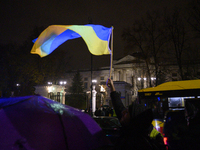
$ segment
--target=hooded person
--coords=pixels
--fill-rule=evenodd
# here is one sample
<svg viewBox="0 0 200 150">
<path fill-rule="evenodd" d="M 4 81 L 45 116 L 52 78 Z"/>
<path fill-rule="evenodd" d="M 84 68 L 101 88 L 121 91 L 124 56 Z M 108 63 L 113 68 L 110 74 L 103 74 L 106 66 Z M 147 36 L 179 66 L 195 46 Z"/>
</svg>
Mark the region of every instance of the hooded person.
<svg viewBox="0 0 200 150">
<path fill-rule="evenodd" d="M 153 119 L 153 113 L 151 109 L 146 109 L 144 105 L 138 104 L 134 102 L 127 108 L 124 106 L 121 100 L 119 93 L 116 92 L 115 89 L 113 82 L 110 78 L 107 81 L 107 85 L 110 89 L 110 94 L 113 106 L 122 127 L 121 130 L 121 134 L 115 145 L 115 149 L 123 150 L 130 149 L 138 150 L 149 149 L 147 150 L 155 149 L 159 149 L 150 139 L 148 133 L 149 135 L 149 128 Z"/>
</svg>

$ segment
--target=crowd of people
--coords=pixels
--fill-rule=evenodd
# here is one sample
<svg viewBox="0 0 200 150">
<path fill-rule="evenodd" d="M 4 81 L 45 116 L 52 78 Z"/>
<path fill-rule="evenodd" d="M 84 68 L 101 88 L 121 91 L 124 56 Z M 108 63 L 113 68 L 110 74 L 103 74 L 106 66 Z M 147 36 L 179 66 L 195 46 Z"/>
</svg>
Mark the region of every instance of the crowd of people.
<svg viewBox="0 0 200 150">
<path fill-rule="evenodd" d="M 166 150 L 166 146 L 165 145 L 164 146 L 163 135 L 154 128 L 152 124 L 153 118 L 154 118 L 153 114 L 152 109 L 146 109 L 144 105 L 139 104 L 135 101 L 130 105 L 129 105 L 127 109 L 123 104 L 121 100 L 120 95 L 115 89 L 112 79 L 108 79 L 106 84 L 110 90 L 110 95 L 113 107 L 113 108 L 107 106 L 103 106 L 99 108 L 97 108 L 94 114 L 96 116 L 104 116 L 117 117 L 121 125 L 120 134 L 119 138 L 117 140 L 113 146 L 111 147 L 106 148 L 106 149 L 117 150 L 128 150 L 132 149 L 137 150 Z M 86 110 L 85 111 L 86 113 L 90 113 Z"/>
<path fill-rule="evenodd" d="M 100 108 L 96 108 L 95 112 L 94 113 L 95 116 L 105 116 L 114 117 L 112 116 L 116 117 L 116 115 L 114 109 L 108 106 L 101 106 Z M 85 109 L 84 112 L 89 114 L 93 114 L 92 113 L 90 109 L 88 110 L 89 109 Z"/>
<path fill-rule="evenodd" d="M 147 149 L 150 150 L 162 150 L 166 149 L 161 135 L 158 131 L 156 132 L 152 126 L 153 117 L 153 113 L 151 109 L 147 109 L 142 105 L 135 102 L 134 102 L 127 108 L 124 106 L 120 98 L 120 96 L 118 92 L 116 92 L 113 82 L 110 78 L 107 81 L 107 85 L 110 90 L 110 94 L 113 106 L 117 116 L 120 122 L 122 127 L 121 130 L 121 134 L 119 138 L 114 146 L 114 149 L 119 150 L 130 150 L 128 149 L 141 150 Z"/>
<path fill-rule="evenodd" d="M 101 107 L 96 109 L 95 114 L 95 116 L 108 116 L 113 117 L 113 114 L 115 116 L 113 108 L 112 108 L 108 106 L 105 107 L 101 106 Z"/>
</svg>

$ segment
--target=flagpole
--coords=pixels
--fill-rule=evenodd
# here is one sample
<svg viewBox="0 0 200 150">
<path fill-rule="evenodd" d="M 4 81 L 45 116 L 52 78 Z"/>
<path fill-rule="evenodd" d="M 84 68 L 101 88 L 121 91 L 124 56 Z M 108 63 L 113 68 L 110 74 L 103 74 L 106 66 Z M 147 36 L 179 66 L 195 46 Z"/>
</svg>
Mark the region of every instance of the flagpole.
<svg viewBox="0 0 200 150">
<path fill-rule="evenodd" d="M 112 25 L 112 30 L 111 43 L 111 48 L 110 61 L 110 77 L 109 77 L 111 80 L 112 70 L 113 56 L 113 31 L 114 27 Z"/>
<path fill-rule="evenodd" d="M 91 96 L 89 108 L 89 113 L 92 117 L 93 115 L 93 114 L 92 111 L 93 113 L 92 107 L 92 103 L 93 105 L 92 100 L 92 95 L 93 97 L 92 93 L 92 89 L 93 85 L 92 81 L 93 67 L 93 55 L 91 52 L 91 88 L 90 86 L 91 90 L 90 93 L 91 91 Z M 93 22 L 91 17 L 88 17 L 88 20 L 89 24 L 93 24 L 91 23 Z"/>
</svg>

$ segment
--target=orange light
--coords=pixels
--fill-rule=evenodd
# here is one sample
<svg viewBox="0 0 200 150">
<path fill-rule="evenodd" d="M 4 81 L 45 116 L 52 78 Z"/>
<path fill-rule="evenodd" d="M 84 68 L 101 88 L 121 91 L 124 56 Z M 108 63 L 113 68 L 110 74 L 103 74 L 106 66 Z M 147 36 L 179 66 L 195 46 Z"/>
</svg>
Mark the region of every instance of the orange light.
<svg viewBox="0 0 200 150">
<path fill-rule="evenodd" d="M 167 137 L 164 137 L 163 140 L 165 145 L 167 145 Z"/>
</svg>

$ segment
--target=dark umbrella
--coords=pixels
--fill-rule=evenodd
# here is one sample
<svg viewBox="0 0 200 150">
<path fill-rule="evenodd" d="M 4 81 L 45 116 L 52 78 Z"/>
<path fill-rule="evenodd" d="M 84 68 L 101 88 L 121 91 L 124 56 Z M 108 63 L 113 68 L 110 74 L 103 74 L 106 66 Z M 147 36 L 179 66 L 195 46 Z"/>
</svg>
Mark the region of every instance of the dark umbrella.
<svg viewBox="0 0 200 150">
<path fill-rule="evenodd" d="M 104 133 L 98 125 L 88 114 L 84 113 L 79 110 L 69 106 L 64 105 L 41 96 L 25 96 L 27 97 L 10 98 L 0 99 L 0 140 L 0 149 L 3 150 L 17 149 L 40 150 L 60 150 L 64 149 L 75 150 L 88 150 L 110 145 L 110 140 L 109 142 Z"/>
</svg>

